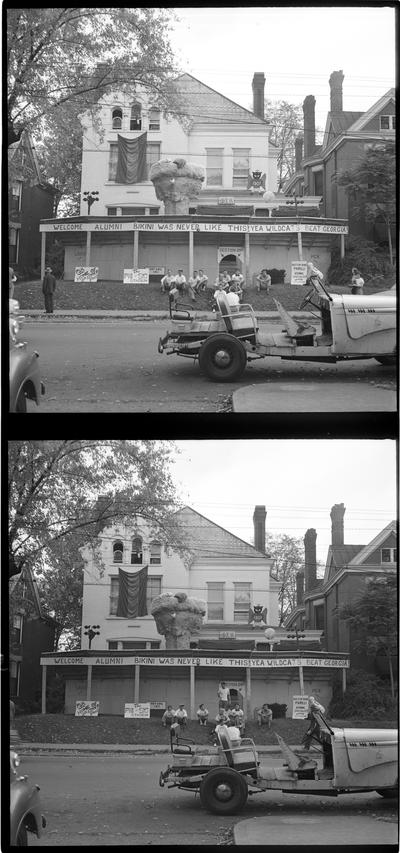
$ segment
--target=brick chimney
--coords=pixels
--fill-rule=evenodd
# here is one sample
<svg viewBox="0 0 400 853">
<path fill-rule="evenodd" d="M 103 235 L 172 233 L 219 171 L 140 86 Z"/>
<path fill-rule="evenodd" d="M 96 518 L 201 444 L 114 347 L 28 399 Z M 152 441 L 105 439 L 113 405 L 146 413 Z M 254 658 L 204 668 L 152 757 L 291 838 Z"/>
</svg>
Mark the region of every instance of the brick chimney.
<svg viewBox="0 0 400 853">
<path fill-rule="evenodd" d="M 303 136 L 300 135 L 295 138 L 295 171 L 297 172 L 301 171 L 301 163 L 303 156 Z"/>
<path fill-rule="evenodd" d="M 99 495 L 96 502 L 94 509 L 94 513 L 98 518 L 95 529 L 95 533 L 99 533 L 107 523 L 107 521 L 101 518 L 102 514 L 111 508 L 113 501 L 112 495 Z"/>
<path fill-rule="evenodd" d="M 296 605 L 301 606 L 304 602 L 304 572 L 296 572 Z"/>
<path fill-rule="evenodd" d="M 256 505 L 253 515 L 254 533 L 254 547 L 262 553 L 265 553 L 265 537 L 266 525 L 265 527 L 266 512 L 265 505 Z"/>
<path fill-rule="evenodd" d="M 330 514 L 332 525 L 332 546 L 343 546 L 344 542 L 344 520 L 345 508 L 343 503 L 339 504 L 335 504 L 332 508 Z"/>
<path fill-rule="evenodd" d="M 315 105 L 316 101 L 314 95 L 307 95 L 303 103 L 304 127 L 304 157 L 306 158 L 312 155 L 315 149 Z"/>
<path fill-rule="evenodd" d="M 343 112 L 343 101 L 342 86 L 344 77 L 343 70 L 338 71 L 333 71 L 329 79 L 330 89 L 330 109 L 331 113 Z"/>
<path fill-rule="evenodd" d="M 309 592 L 318 585 L 316 575 L 317 571 L 316 548 L 316 543 L 317 535 L 316 530 L 311 528 L 306 531 L 304 538 L 305 560 L 305 593 Z"/>
<path fill-rule="evenodd" d="M 261 119 L 264 119 L 264 104 L 265 74 L 262 72 L 255 72 L 253 78 L 252 84 L 253 94 L 253 113 Z"/>
</svg>

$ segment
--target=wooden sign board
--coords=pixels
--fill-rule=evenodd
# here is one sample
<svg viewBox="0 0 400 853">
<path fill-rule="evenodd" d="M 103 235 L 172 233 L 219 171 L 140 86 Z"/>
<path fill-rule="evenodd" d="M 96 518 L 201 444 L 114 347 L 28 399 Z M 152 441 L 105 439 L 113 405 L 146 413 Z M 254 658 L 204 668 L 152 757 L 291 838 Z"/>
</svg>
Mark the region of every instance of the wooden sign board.
<svg viewBox="0 0 400 853">
<path fill-rule="evenodd" d="M 123 283 L 134 284 L 138 283 L 147 284 L 149 283 L 149 268 L 145 268 L 141 269 L 137 268 L 135 269 L 124 269 L 123 278 Z"/>
<path fill-rule="evenodd" d="M 124 718 L 150 718 L 150 701 L 145 703 L 125 703 L 124 710 Z"/>
<path fill-rule="evenodd" d="M 98 716 L 99 712 L 99 701 L 80 700 L 76 700 L 76 705 L 75 716 Z"/>
<path fill-rule="evenodd" d="M 306 719 L 308 715 L 309 711 L 308 700 L 308 696 L 294 695 L 293 698 L 293 704 L 292 719 Z"/>
<path fill-rule="evenodd" d="M 95 267 L 75 267 L 74 282 L 97 282 L 98 278 L 99 268 Z"/>
<path fill-rule="evenodd" d="M 307 275 L 307 262 L 303 261 L 298 261 L 296 262 L 292 262 L 291 267 L 291 285 L 303 285 L 306 283 Z"/>
</svg>

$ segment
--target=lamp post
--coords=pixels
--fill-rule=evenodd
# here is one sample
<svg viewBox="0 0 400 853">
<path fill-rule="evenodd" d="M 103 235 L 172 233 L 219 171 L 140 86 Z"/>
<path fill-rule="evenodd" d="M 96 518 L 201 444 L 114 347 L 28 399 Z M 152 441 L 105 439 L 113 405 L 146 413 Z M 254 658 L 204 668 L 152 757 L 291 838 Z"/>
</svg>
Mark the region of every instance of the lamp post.
<svg viewBox="0 0 400 853">
<path fill-rule="evenodd" d="M 89 650 L 91 649 L 91 645 L 92 641 L 95 636 L 100 634 L 100 626 L 98 625 L 85 625 L 84 627 L 85 629 L 84 634 L 88 636 L 89 640 Z"/>
<path fill-rule="evenodd" d="M 295 194 L 291 199 L 286 201 L 286 205 L 295 205 L 295 212 L 296 218 L 298 215 L 298 205 L 304 204 L 304 200 L 302 200 L 298 197 Z"/>
<path fill-rule="evenodd" d="M 286 201 L 286 205 L 295 205 L 295 213 L 296 219 L 298 216 L 298 205 L 304 204 L 304 200 L 299 199 L 295 194 L 292 198 Z M 302 261 L 303 259 L 303 255 L 302 238 L 300 228 L 299 228 L 297 236 L 298 238 L 298 246 L 299 260 Z"/>
<path fill-rule="evenodd" d="M 306 635 L 303 633 L 299 633 L 299 632 L 296 626 L 294 629 L 294 633 L 290 634 L 287 634 L 287 639 L 296 639 L 297 643 L 297 651 L 300 651 L 299 641 L 300 639 L 304 639 Z"/>
<path fill-rule="evenodd" d="M 90 209 L 93 203 L 99 201 L 99 191 L 87 191 L 83 192 L 83 198 L 86 203 L 87 203 L 88 207 L 88 215 L 90 215 Z"/>
</svg>

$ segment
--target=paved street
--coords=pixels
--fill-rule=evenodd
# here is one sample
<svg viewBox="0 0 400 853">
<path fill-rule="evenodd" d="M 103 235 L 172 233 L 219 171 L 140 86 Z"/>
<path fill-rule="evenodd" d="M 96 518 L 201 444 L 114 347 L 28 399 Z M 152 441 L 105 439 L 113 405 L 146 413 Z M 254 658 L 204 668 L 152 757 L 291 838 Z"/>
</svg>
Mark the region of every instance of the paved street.
<svg viewBox="0 0 400 853">
<path fill-rule="evenodd" d="M 281 825 L 278 844 L 285 844 L 285 825 L 289 825 L 292 834 L 296 826 L 301 843 L 315 843 L 316 823 L 321 830 L 321 818 L 334 829 L 339 817 L 350 822 L 352 835 L 341 843 L 357 844 L 357 830 L 362 838 L 382 836 L 383 843 L 395 842 L 397 835 L 395 802 L 383 799 L 374 793 L 339 797 L 291 796 L 276 792 L 262 793 L 250 798 L 240 815 L 233 817 L 214 816 L 203 810 L 198 797 L 190 792 L 158 787 L 159 772 L 169 763 L 169 756 L 117 755 L 59 757 L 54 755 L 23 757 L 21 769 L 40 785 L 43 808 L 49 824 L 40 841 L 32 836 L 32 846 L 164 845 L 216 845 L 229 838 L 231 829 L 236 823 L 258 817 L 270 817 L 272 826 Z M 263 755 L 263 764 L 282 764 L 281 758 Z M 325 836 L 326 844 L 334 843 L 335 839 Z"/>
<path fill-rule="evenodd" d="M 168 326 L 168 320 L 133 321 L 115 320 L 61 321 L 44 318 L 39 321 L 27 321 L 23 328 L 23 336 L 40 354 L 40 366 L 47 391 L 39 409 L 33 404 L 28 411 L 45 413 L 62 412 L 199 412 L 206 413 L 227 411 L 232 392 L 243 386 L 263 384 L 268 394 L 268 383 L 316 383 L 326 388 L 326 383 L 359 382 L 360 396 L 371 398 L 374 388 L 392 391 L 394 408 L 395 392 L 395 368 L 384 367 L 371 359 L 340 364 L 323 364 L 291 362 L 272 357 L 251 362 L 239 383 L 212 383 L 200 374 L 198 365 L 190 360 L 156 353 L 158 340 Z M 348 402 L 338 394 L 338 411 L 347 411 Z M 290 410 L 290 394 L 286 408 L 279 411 Z"/>
</svg>

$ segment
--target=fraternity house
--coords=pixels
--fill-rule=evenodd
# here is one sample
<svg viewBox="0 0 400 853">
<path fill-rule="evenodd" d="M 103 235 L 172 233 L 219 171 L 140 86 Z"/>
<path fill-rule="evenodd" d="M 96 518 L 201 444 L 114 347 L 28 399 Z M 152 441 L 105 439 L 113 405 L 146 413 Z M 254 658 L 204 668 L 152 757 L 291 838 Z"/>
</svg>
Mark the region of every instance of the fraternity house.
<svg viewBox="0 0 400 853">
<path fill-rule="evenodd" d="M 161 276 L 168 269 L 182 268 L 188 277 L 196 269 L 204 269 L 211 281 L 223 269 L 241 269 L 249 285 L 262 268 L 284 270 L 286 283 L 290 283 L 292 262 L 312 260 L 324 273 L 329 266 L 332 246 L 340 241 L 342 256 L 345 248 L 344 239 L 348 231 L 346 219 L 321 218 L 320 194 L 302 197 L 300 209 L 284 195 L 276 194 L 278 149 L 269 141 L 270 126 L 264 117 L 265 74 L 257 71 L 253 78 L 253 111 L 245 109 L 188 74 L 181 75 L 174 83 L 182 105 L 182 117 L 164 113 L 141 90 L 129 96 L 116 92 L 102 100 L 100 119 L 104 131 L 101 135 L 87 115 L 83 119 L 82 188 L 80 216 L 42 220 L 40 227 L 42 238 L 42 266 L 44 271 L 47 234 L 56 235 L 65 248 L 64 281 L 74 281 L 77 269 L 93 268 L 102 281 L 123 281 L 125 270 L 148 270 L 150 276 Z M 151 166 L 161 160 L 173 161 L 178 157 L 203 168 L 205 175 L 203 187 L 185 215 L 166 215 L 163 202 L 158 199 L 149 176 Z M 87 206 L 88 192 L 95 199 Z M 269 200 L 262 198 L 268 190 Z"/>
<path fill-rule="evenodd" d="M 265 506 L 255 506 L 253 546 L 186 506 L 176 514 L 190 549 L 190 560 L 186 559 L 151 533 L 147 524 L 139 517 L 130 524 L 109 526 L 99 532 L 99 551 L 83 548 L 84 577 L 81 650 L 77 652 L 42 654 L 42 712 L 46 712 L 46 675 L 48 667 L 56 667 L 65 677 L 65 713 L 74 714 L 77 702 L 97 701 L 101 713 L 123 715 L 126 703 L 147 703 L 157 708 L 184 702 L 192 719 L 200 702 L 205 702 L 212 716 L 217 712 L 217 687 L 223 679 L 229 688 L 232 701 L 237 701 L 244 707 L 247 717 L 253 717 L 255 709 L 265 702 L 291 705 L 293 696 L 308 693 L 319 696 L 325 705 L 329 700 L 332 669 L 342 669 L 344 680 L 349 656 L 326 653 L 321 648 L 321 631 L 310 630 L 300 639 L 278 625 L 278 599 L 280 584 L 273 574 L 273 560 L 265 552 Z M 200 633 L 194 635 L 187 649 L 167 650 L 150 612 L 152 600 L 161 594 L 179 592 L 204 602 L 206 611 Z"/>
</svg>

